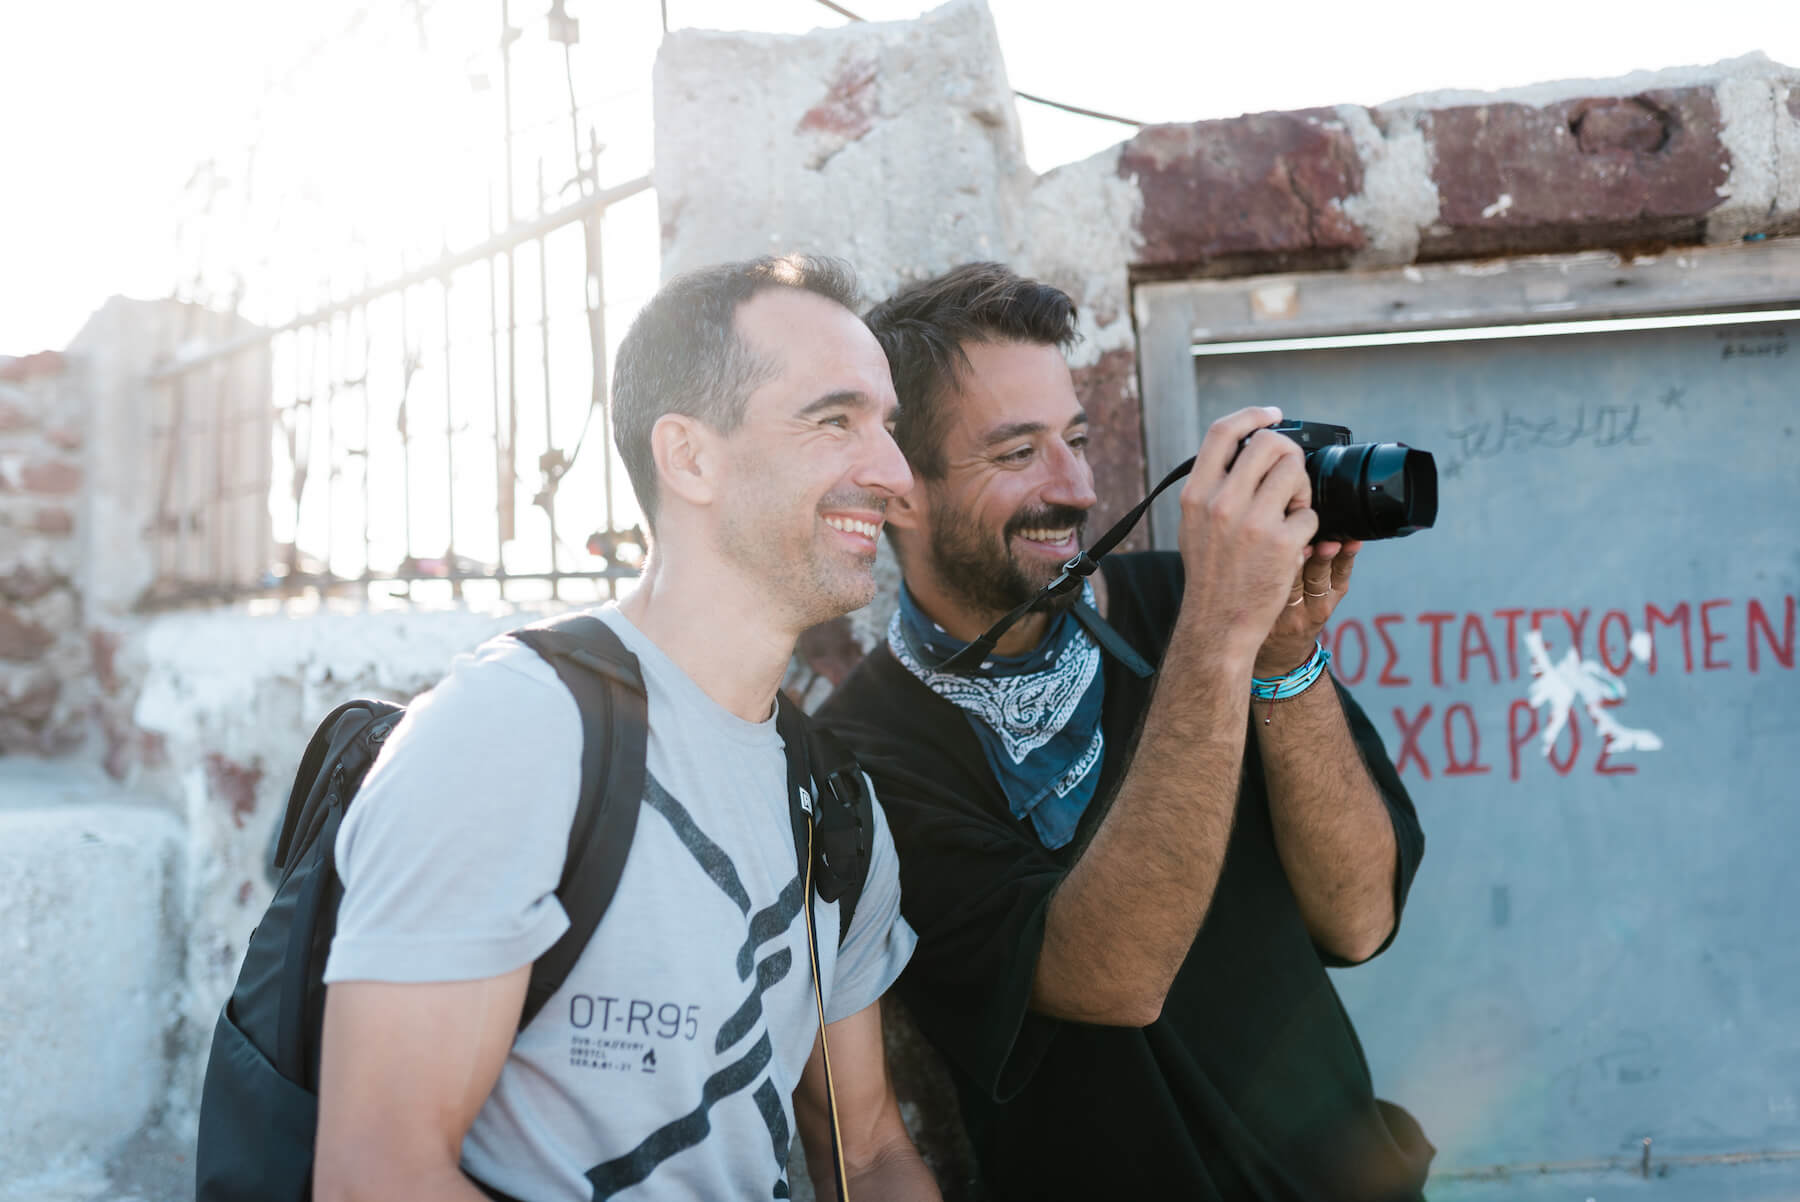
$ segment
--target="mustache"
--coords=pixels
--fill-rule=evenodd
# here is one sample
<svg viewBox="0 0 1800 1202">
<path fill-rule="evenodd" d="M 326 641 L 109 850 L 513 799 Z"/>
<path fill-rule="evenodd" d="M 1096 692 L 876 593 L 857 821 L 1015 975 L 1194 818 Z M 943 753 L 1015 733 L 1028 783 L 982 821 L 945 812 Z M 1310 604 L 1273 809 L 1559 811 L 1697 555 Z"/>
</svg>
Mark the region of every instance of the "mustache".
<svg viewBox="0 0 1800 1202">
<path fill-rule="evenodd" d="M 823 497 L 816 507 L 821 511 L 833 509 L 859 509 L 871 511 L 884 515 L 888 504 L 888 497 L 857 488 L 847 488 L 832 492 Z"/>
<path fill-rule="evenodd" d="M 1017 513 L 1006 525 L 1004 535 L 1009 539 L 1020 531 L 1027 528 L 1051 528 L 1072 527 L 1075 531 L 1078 543 L 1084 530 L 1087 514 L 1086 510 L 1064 505 L 1053 505 Z"/>
</svg>

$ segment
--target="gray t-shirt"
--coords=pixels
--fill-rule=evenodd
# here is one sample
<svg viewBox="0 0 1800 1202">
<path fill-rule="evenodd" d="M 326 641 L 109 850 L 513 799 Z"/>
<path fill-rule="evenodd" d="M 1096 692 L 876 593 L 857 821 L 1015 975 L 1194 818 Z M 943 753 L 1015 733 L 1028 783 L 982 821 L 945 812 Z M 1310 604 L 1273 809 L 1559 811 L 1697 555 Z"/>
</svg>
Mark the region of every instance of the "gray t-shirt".
<svg viewBox="0 0 1800 1202">
<path fill-rule="evenodd" d="M 463 1167 L 480 1181 L 527 1201 L 685 1197 L 786 1197 L 793 1095 L 818 1031 L 781 739 L 773 719 L 748 723 L 720 707 L 612 605 L 596 611 L 640 659 L 649 695 L 648 779 L 642 812 L 616 897 L 566 982 L 519 1038 L 463 1145 Z M 412 705 L 371 772 L 337 838 L 337 862 L 346 889 L 324 980 L 410 982 L 478 979 L 511 971 L 546 952 L 568 924 L 556 897 L 578 790 L 582 724 L 573 699 L 546 661 L 511 639 L 496 639 L 457 659 L 447 679 Z M 909 958 L 916 937 L 900 916 L 897 859 L 879 805 L 873 859 L 850 933 L 839 949 L 837 905 L 813 900 L 827 1022 L 847 1017 L 879 999 Z"/>
</svg>

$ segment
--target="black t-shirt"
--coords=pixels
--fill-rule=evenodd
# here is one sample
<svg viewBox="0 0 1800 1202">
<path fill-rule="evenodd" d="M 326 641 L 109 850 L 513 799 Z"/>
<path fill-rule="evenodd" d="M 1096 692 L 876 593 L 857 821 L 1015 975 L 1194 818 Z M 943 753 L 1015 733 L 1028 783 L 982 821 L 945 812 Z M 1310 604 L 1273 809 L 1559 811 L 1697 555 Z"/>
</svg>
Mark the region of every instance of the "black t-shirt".
<svg viewBox="0 0 1800 1202">
<path fill-rule="evenodd" d="M 1353 1199 L 1368 1202 L 1419 1198 L 1432 1149 L 1409 1114 L 1374 1097 L 1365 1057 L 1324 966 L 1339 963 L 1313 945 L 1279 861 L 1256 740 L 1249 740 L 1236 818 L 1216 894 L 1157 1021 L 1140 1030 L 1052 1019 L 1027 1009 L 1051 892 L 1069 869 L 1120 783 L 1154 686 L 1105 657 L 1105 758 L 1098 791 L 1070 845 L 1054 852 L 1041 845 L 1027 820 L 1014 819 L 964 713 L 914 678 L 883 645 L 872 652 L 821 709 L 820 717 L 850 741 L 876 785 L 901 856 L 902 910 L 921 940 L 899 986 L 901 997 L 952 1069 L 986 1184 L 997 1198 Z M 1146 552 L 1103 559 L 1110 624 L 1152 662 L 1159 662 L 1172 632 L 1184 583 L 1178 555 Z M 1371 723 L 1340 686 L 1351 731 L 1392 816 L 1399 855 L 1393 896 L 1398 913 L 1424 848 L 1416 814 Z"/>
</svg>

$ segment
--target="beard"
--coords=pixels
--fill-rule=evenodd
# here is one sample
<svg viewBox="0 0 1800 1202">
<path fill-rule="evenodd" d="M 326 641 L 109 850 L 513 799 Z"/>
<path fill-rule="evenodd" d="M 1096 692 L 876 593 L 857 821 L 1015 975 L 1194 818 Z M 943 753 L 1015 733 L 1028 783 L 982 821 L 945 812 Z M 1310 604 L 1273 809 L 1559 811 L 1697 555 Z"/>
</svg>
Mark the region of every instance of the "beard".
<svg viewBox="0 0 1800 1202">
<path fill-rule="evenodd" d="M 735 498 L 724 514 L 719 551 L 763 587 L 765 599 L 777 607 L 788 624 L 800 630 L 868 605 L 875 595 L 874 553 L 859 557 L 823 543 L 820 514 L 836 509 L 858 509 L 885 513 L 887 498 L 856 487 L 834 489 L 816 502 L 803 522 L 794 517 L 798 498 L 786 490 L 786 476 L 772 465 L 749 474 L 755 485 Z"/>
<path fill-rule="evenodd" d="M 1011 540 L 1022 529 L 1073 527 L 1078 546 L 1085 526 L 1086 511 L 1067 506 L 1050 506 L 1018 511 L 997 536 L 982 527 L 968 512 L 940 503 L 933 503 L 929 548 L 939 581 L 961 604 L 988 615 L 1002 616 L 1031 598 L 1060 572 L 1061 564 L 1025 563 L 1011 552 Z M 1081 597 L 1081 590 L 1073 590 L 1058 597 L 1046 599 L 1037 608 L 1039 612 L 1058 612 L 1071 606 Z"/>
</svg>

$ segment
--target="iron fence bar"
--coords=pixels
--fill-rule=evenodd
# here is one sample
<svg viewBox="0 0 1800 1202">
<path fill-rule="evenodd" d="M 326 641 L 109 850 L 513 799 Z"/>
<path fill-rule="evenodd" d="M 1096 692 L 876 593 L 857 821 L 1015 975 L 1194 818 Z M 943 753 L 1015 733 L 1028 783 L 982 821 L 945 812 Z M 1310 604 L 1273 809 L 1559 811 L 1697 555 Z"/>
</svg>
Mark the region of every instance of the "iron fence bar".
<svg viewBox="0 0 1800 1202">
<path fill-rule="evenodd" d="M 400 438 L 402 463 L 402 563 L 414 560 L 412 540 L 412 478 L 409 415 L 410 389 L 419 364 L 411 343 L 407 290 L 400 291 L 400 335 L 403 363 L 403 381 L 396 413 L 396 427 Z"/>
<path fill-rule="evenodd" d="M 518 399 L 516 369 L 517 335 L 516 258 L 514 241 L 505 248 L 507 321 L 507 422 L 505 438 L 501 438 L 497 424 L 496 433 L 500 499 L 500 542 L 503 563 L 505 545 L 516 537 Z M 512 106 L 511 46 L 514 39 L 507 0 L 502 0 L 502 26 L 501 45 L 503 108 L 503 179 L 507 228 L 517 225 L 514 167 L 514 136 Z M 541 201 L 537 212 L 544 213 Z"/>
<path fill-rule="evenodd" d="M 443 368 L 444 372 L 443 395 L 445 411 L 446 533 L 445 562 L 453 568 L 457 559 L 455 530 L 455 439 L 453 398 L 452 329 L 452 306 L 451 301 L 452 275 L 442 276 L 441 287 L 444 344 L 443 349 Z M 452 579 L 452 597 L 461 601 L 462 593 L 459 580 Z"/>
<path fill-rule="evenodd" d="M 290 575 L 298 572 L 299 524 L 299 505 L 304 483 L 306 457 L 301 448 L 300 431 L 302 400 L 304 389 L 304 359 L 301 333 L 296 332 L 293 344 L 293 392 L 283 431 L 290 459 L 290 488 L 294 525 L 293 540 L 289 545 L 287 570 Z"/>
<path fill-rule="evenodd" d="M 547 272 L 547 247 L 545 237 L 537 239 L 541 355 L 542 353 L 545 425 L 545 449 L 540 465 L 544 483 L 535 501 L 545 512 L 549 528 L 551 573 L 556 573 L 560 564 L 555 505 L 555 464 L 554 409 L 552 397 L 550 327 Z M 546 205 L 542 156 L 537 161 L 536 184 L 540 211 Z M 561 599 L 560 584 L 553 584 L 552 590 L 554 599 Z"/>
<path fill-rule="evenodd" d="M 189 355 L 178 356 L 148 373 L 149 380 L 158 381 L 175 377 L 217 359 L 226 358 L 265 343 L 282 334 L 319 324 L 331 315 L 419 284 L 429 282 L 578 220 L 593 210 L 601 210 L 651 188 L 651 178 L 646 175 L 594 193 L 542 216 L 518 223 L 477 245 L 443 257 L 427 265 L 291 319 Z"/>
<path fill-rule="evenodd" d="M 152 526 L 158 541 L 157 565 L 160 577 L 166 562 L 161 548 L 166 538 L 172 545 L 174 571 L 179 577 L 185 569 L 184 501 L 186 489 L 182 488 L 179 497 L 175 495 L 177 469 L 185 460 L 185 428 L 188 385 L 185 379 L 176 380 L 170 396 L 169 442 L 164 454 L 164 472 Z M 200 308 L 190 303 L 183 314 L 184 341 L 194 338 Z"/>
<path fill-rule="evenodd" d="M 363 426 L 361 448 L 361 472 L 363 571 L 368 571 L 370 567 L 371 543 L 373 439 L 373 399 L 369 383 L 371 368 L 373 337 L 369 310 L 366 306 L 361 310 L 363 339 L 360 363 Z"/>
<path fill-rule="evenodd" d="M 501 376 L 501 345 L 496 257 L 490 257 L 485 261 L 489 299 L 489 338 L 494 446 L 494 478 L 496 490 L 497 540 L 500 562 L 504 564 L 506 546 L 513 538 L 513 491 L 508 479 L 507 447 L 504 432 L 503 394 Z M 489 212 L 491 229 L 492 223 L 492 204 L 490 195 Z M 502 601 L 506 595 L 502 587 Z M 508 372 L 510 378 L 510 352 Z"/>
<path fill-rule="evenodd" d="M 601 438 L 603 505 L 602 509 L 606 529 L 611 532 L 616 527 L 613 496 L 614 477 L 609 402 L 610 377 L 605 324 L 604 251 L 598 222 L 591 217 L 583 221 L 583 234 L 588 263 L 588 278 L 585 289 L 592 365 L 592 388 L 589 411 L 584 422 L 582 435 L 570 464 L 579 453 L 588 433 L 588 425 L 598 414 Z M 608 595 L 616 598 L 616 589 L 609 582 Z"/>
<path fill-rule="evenodd" d="M 230 565 L 227 560 L 229 546 L 227 524 L 230 510 L 225 500 L 228 469 L 226 407 L 228 403 L 231 364 L 215 365 L 210 373 L 213 384 L 213 423 L 211 433 L 213 441 L 213 494 L 210 507 L 212 556 L 211 569 L 215 579 L 230 579 Z"/>
<path fill-rule="evenodd" d="M 339 316 L 335 314 L 325 322 L 325 383 L 322 419 L 325 442 L 324 481 L 325 491 L 325 519 L 321 555 L 326 571 L 332 570 L 337 483 L 339 476 L 335 423 L 336 401 L 341 376 L 340 351 L 338 335 Z"/>
</svg>

